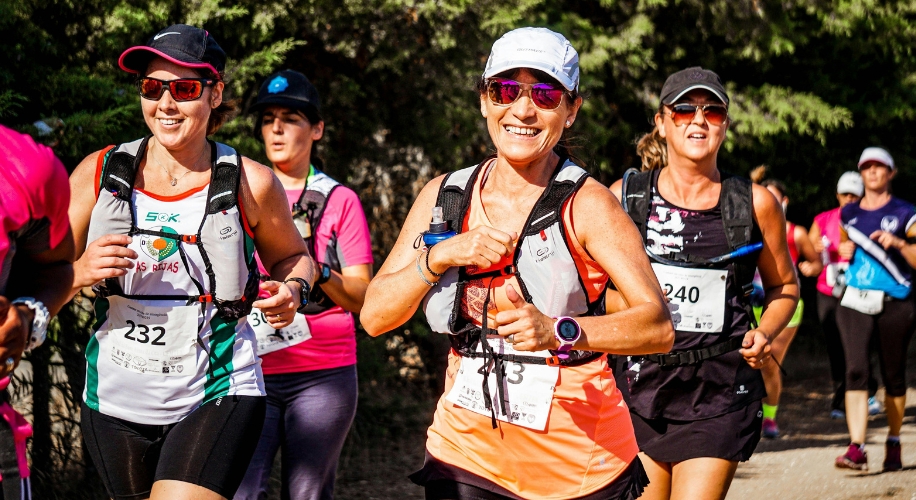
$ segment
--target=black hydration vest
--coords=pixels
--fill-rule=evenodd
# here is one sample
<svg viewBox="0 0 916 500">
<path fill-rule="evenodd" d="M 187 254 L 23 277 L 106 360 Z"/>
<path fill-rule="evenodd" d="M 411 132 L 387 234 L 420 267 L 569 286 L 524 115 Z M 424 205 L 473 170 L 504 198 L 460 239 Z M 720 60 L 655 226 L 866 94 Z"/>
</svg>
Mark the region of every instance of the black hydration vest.
<svg viewBox="0 0 916 500">
<path fill-rule="evenodd" d="M 204 262 L 208 283 L 204 284 L 190 276 L 199 294 L 151 295 L 126 295 L 118 278 L 109 278 L 95 288 L 100 297 L 115 295 L 137 300 L 186 300 L 188 304 L 213 302 L 219 316 L 229 322 L 248 315 L 259 291 L 259 273 L 252 249 L 246 248 L 244 225 L 238 199 L 241 176 L 241 158 L 235 150 L 225 145 L 209 141 L 211 149 L 211 176 L 207 199 L 207 208 L 200 227 L 196 234 L 185 235 L 137 228 L 132 198 L 137 173 L 151 135 L 133 142 L 119 145 L 110 151 L 104 159 L 101 173 L 99 196 L 93 209 L 89 229 L 89 243 L 106 234 L 148 235 L 176 241 L 185 269 L 189 269 L 187 257 L 180 243 L 196 245 Z"/>
<path fill-rule="evenodd" d="M 340 184 L 329 176 L 316 169 L 312 182 L 307 184 L 292 208 L 292 215 L 298 226 L 305 224 L 309 227 L 308 236 L 302 235 L 313 258 L 317 261 L 316 233 L 323 217 L 327 202 L 333 192 Z M 337 306 L 322 290 L 320 285 L 315 285 L 311 291 L 308 304 L 302 312 L 307 315 L 319 314 Z M 325 252 L 325 263 L 334 271 L 340 273 L 342 269 L 338 256 L 338 242 L 337 235 L 333 231 Z"/>
<path fill-rule="evenodd" d="M 729 251 L 735 251 L 763 238 L 754 219 L 752 182 L 748 179 L 720 171 L 722 183 L 719 200 L 723 225 Z M 645 245 L 647 236 L 647 221 L 651 209 L 652 189 L 659 171 L 640 172 L 635 169 L 630 169 L 624 174 L 622 190 L 622 206 L 639 230 Z M 642 356 L 663 366 L 681 366 L 695 364 L 741 347 L 741 339 L 736 338 L 702 349 L 675 352 L 668 354 Z M 733 267 L 735 293 L 743 308 L 748 312 L 751 323 L 755 321 L 749 298 L 753 290 L 753 280 L 757 265 L 758 251 L 735 259 L 728 265 Z M 682 253 L 663 256 L 650 255 L 650 259 L 674 261 L 686 267 L 711 267 L 707 259 Z"/>
</svg>

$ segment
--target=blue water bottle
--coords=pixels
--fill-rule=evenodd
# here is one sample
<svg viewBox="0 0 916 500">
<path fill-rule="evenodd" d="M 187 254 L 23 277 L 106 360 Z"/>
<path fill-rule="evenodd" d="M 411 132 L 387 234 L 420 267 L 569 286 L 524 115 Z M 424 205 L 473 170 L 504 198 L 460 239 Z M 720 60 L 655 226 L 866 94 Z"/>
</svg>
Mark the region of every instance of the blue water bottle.
<svg viewBox="0 0 916 500">
<path fill-rule="evenodd" d="M 431 247 L 437 243 L 454 236 L 458 233 L 448 228 L 448 221 L 444 220 L 442 207 L 432 207 L 432 219 L 428 230 L 422 233 L 422 238 L 425 246 Z"/>
</svg>

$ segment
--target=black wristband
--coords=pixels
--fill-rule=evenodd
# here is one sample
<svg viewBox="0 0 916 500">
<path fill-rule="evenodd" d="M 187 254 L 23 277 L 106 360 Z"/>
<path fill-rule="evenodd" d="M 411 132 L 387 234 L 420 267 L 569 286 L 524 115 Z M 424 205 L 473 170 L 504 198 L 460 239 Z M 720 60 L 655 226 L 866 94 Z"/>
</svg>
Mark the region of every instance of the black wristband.
<svg viewBox="0 0 916 500">
<path fill-rule="evenodd" d="M 331 276 L 331 268 L 328 264 L 324 263 L 320 263 L 319 268 L 320 272 L 318 277 L 315 282 L 316 285 L 320 285 L 325 283 L 330 280 Z"/>
<path fill-rule="evenodd" d="M 425 266 L 428 272 L 435 277 L 440 277 L 443 275 L 435 272 L 430 268 L 429 263 L 429 255 L 431 251 L 431 247 L 427 247 L 426 251 L 425 252 Z"/>
</svg>

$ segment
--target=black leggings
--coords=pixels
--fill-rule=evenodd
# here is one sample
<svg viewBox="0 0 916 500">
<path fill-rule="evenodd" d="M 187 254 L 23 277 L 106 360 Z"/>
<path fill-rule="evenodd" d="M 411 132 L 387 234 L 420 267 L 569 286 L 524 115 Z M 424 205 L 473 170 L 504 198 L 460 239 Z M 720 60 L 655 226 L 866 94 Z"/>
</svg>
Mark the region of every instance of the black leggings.
<svg viewBox="0 0 916 500">
<path fill-rule="evenodd" d="M 882 374 L 887 395 L 894 397 L 904 396 L 906 392 L 906 384 L 905 373 L 908 345 L 913 334 L 916 320 L 916 302 L 911 298 L 901 300 L 893 299 L 885 301 L 883 311 L 875 316 L 869 315 L 841 306 L 836 309 L 836 320 L 842 341 L 846 364 L 846 391 L 868 391 L 869 367 L 869 343 L 874 335 Z"/>
<path fill-rule="evenodd" d="M 830 365 L 831 378 L 834 383 L 834 393 L 831 408 L 841 410 L 845 408 L 845 403 L 844 399 L 846 383 L 846 364 L 843 346 L 836 319 L 836 311 L 839 306 L 839 299 L 829 295 L 817 292 L 817 311 L 820 324 L 821 324 Z M 876 392 L 879 384 L 872 373 L 868 381 L 868 394 L 872 397 Z M 874 337 L 869 348 L 874 347 Z"/>
<path fill-rule="evenodd" d="M 117 500 L 148 499 L 154 482 L 162 480 L 177 480 L 202 486 L 228 498 L 233 497 L 246 471 L 260 436 L 265 414 L 266 398 L 250 396 L 225 396 L 202 405 L 178 423 L 167 425 L 152 425 L 138 424 L 103 414 L 89 408 L 83 403 L 81 407 L 81 427 L 88 451 L 101 476 L 110 497 Z"/>
</svg>

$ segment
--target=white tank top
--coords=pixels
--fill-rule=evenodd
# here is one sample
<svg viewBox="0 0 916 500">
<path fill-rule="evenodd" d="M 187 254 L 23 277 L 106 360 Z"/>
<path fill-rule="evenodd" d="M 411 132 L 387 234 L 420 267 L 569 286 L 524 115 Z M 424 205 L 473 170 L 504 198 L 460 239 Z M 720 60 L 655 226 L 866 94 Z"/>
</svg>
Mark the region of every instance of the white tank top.
<svg viewBox="0 0 916 500">
<path fill-rule="evenodd" d="M 218 316 L 212 304 L 186 306 L 186 300 L 135 300 L 115 296 L 96 300 L 96 332 L 87 346 L 87 381 L 83 397 L 88 406 L 104 414 L 141 424 L 166 425 L 177 422 L 205 402 L 228 395 L 264 396 L 263 376 L 257 356 L 255 335 L 245 317 L 228 323 Z M 209 292 L 204 260 L 196 245 L 138 233 L 128 246 L 138 254 L 134 267 L 120 280 L 125 295 L 197 295 L 202 294 L 194 280 Z M 172 197 L 159 197 L 134 188 L 132 199 L 137 227 L 146 230 L 192 235 L 199 232 L 206 208 L 207 186 Z"/>
</svg>

